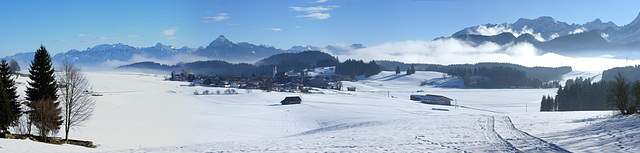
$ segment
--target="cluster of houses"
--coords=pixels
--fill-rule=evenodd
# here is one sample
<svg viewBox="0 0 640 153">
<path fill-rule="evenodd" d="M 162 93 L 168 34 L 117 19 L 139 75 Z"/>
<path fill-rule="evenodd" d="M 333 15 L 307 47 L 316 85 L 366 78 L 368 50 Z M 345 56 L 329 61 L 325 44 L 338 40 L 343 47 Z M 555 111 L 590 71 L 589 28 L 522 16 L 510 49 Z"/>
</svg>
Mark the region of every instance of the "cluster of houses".
<svg viewBox="0 0 640 153">
<path fill-rule="evenodd" d="M 196 75 L 191 72 L 183 71 L 179 73 L 173 72 L 168 80 L 177 81 L 186 81 L 191 82 L 190 86 L 198 86 L 219 87 L 230 88 L 253 89 L 260 89 L 268 91 L 287 92 L 310 92 L 311 88 L 310 87 L 341 90 L 342 86 L 341 81 L 352 81 L 347 77 L 342 77 L 338 75 L 323 75 L 309 76 L 291 72 L 277 72 L 270 76 L 263 76 L 225 75 L 210 75 L 198 74 Z M 444 105 L 451 105 L 452 99 L 448 97 L 440 95 L 427 94 L 425 95 L 411 95 L 410 99 L 424 103 Z M 281 105 L 295 104 L 299 104 L 302 100 L 297 96 L 287 97 L 281 101 Z M 347 91 L 355 91 L 356 87 L 347 87 Z"/>
<path fill-rule="evenodd" d="M 326 89 L 332 89 L 341 90 L 342 86 L 341 81 L 350 81 L 350 79 L 335 75 L 320 75 L 312 76 L 300 75 L 299 73 L 287 72 L 278 72 L 271 76 L 259 76 L 251 75 L 253 76 L 235 75 L 213 75 L 195 74 L 191 72 L 182 70 L 180 73 L 173 72 L 168 80 L 177 81 L 186 81 L 191 82 L 191 86 L 221 87 L 228 88 L 255 89 L 260 89 L 269 91 L 286 92 L 309 92 L 312 87 Z"/>
</svg>

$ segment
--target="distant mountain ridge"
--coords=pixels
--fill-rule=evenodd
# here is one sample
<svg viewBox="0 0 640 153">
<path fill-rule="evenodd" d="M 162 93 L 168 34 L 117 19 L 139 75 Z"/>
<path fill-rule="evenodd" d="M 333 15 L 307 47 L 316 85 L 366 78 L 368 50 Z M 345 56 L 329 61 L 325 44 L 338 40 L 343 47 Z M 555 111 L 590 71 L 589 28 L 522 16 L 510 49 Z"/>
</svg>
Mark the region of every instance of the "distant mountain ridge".
<svg viewBox="0 0 640 153">
<path fill-rule="evenodd" d="M 623 56 L 626 52 L 640 50 L 640 13 L 632 22 L 624 26 L 619 26 L 610 21 L 605 23 L 599 19 L 583 24 L 568 24 L 564 22 L 558 21 L 550 17 L 543 16 L 536 19 L 520 19 L 514 23 L 490 24 L 469 27 L 459 31 L 448 37 L 441 37 L 435 39 L 444 39 L 453 38 L 465 41 L 473 45 L 479 45 L 485 42 L 492 42 L 501 45 L 514 44 L 526 42 L 533 44 L 536 48 L 546 52 L 551 52 L 571 56 L 584 56 L 609 54 L 613 52 L 612 56 Z"/>
<path fill-rule="evenodd" d="M 85 66 L 99 66 L 104 62 L 111 61 L 134 62 L 132 60 L 135 56 L 139 56 L 145 59 L 155 59 L 164 60 L 173 58 L 177 55 L 181 55 L 203 57 L 214 60 L 221 60 L 237 62 L 253 62 L 280 53 L 291 53 L 314 50 L 336 53 L 343 53 L 350 50 L 364 48 L 362 44 L 354 44 L 350 46 L 333 46 L 329 45 L 325 47 L 317 47 L 309 45 L 307 47 L 295 46 L 288 50 L 278 49 L 272 46 L 262 44 L 258 45 L 245 42 L 235 43 L 227 39 L 224 35 L 220 36 L 206 46 L 207 47 L 192 48 L 185 46 L 181 48 L 177 48 L 169 45 L 158 43 L 154 46 L 148 47 L 137 47 L 126 45 L 121 43 L 117 44 L 104 44 L 91 47 L 81 51 L 75 49 L 52 55 L 52 61 L 60 63 L 66 60 Z M 22 65 L 28 65 L 33 60 L 34 52 L 26 52 L 4 57 L 3 59 L 15 59 Z"/>
<path fill-rule="evenodd" d="M 521 18 L 513 23 L 487 24 L 469 27 L 456 32 L 447 38 L 441 37 L 435 39 L 455 39 L 462 40 L 476 46 L 488 42 L 504 45 L 522 43 L 530 43 L 544 52 L 549 52 L 572 56 L 577 55 L 583 56 L 593 54 L 597 56 L 608 55 L 615 57 L 625 57 L 629 51 L 635 51 L 640 50 L 640 13 L 632 22 L 623 26 L 619 26 L 612 22 L 604 22 L 597 18 L 593 21 L 582 24 L 569 24 L 547 16 L 543 16 L 535 19 L 527 19 Z M 365 48 L 363 44 L 355 44 L 348 46 L 336 46 L 328 45 L 324 47 L 319 47 L 310 45 L 304 46 L 294 46 L 286 50 L 263 44 L 257 45 L 245 42 L 235 43 L 221 35 L 204 47 L 193 48 L 187 47 L 178 48 L 158 43 L 154 46 L 141 48 L 122 44 L 102 44 L 82 50 L 72 50 L 52 55 L 54 62 L 59 63 L 66 60 L 85 66 L 98 66 L 102 63 L 109 61 L 133 62 L 134 57 L 139 56 L 143 59 L 170 59 L 179 55 L 202 57 L 213 60 L 221 60 L 233 62 L 254 62 L 267 57 L 281 53 L 292 53 L 315 50 L 326 52 L 335 55 L 341 55 L 353 50 Z M 28 65 L 33 58 L 34 52 L 26 52 L 4 57 L 4 59 L 15 59 L 22 65 Z"/>
<path fill-rule="evenodd" d="M 548 16 L 544 16 L 534 19 L 529 19 L 519 18 L 516 22 L 512 23 L 507 22 L 499 24 L 487 24 L 469 27 L 463 29 L 451 35 L 450 37 L 457 37 L 465 35 L 475 35 L 492 36 L 507 32 L 513 34 L 517 37 L 523 34 L 530 34 L 540 41 L 549 41 L 559 37 L 591 31 L 600 31 L 602 37 L 613 43 L 626 44 L 631 42 L 640 41 L 640 12 L 637 17 L 630 23 L 623 26 L 619 26 L 612 22 L 602 22 L 598 17 L 593 21 L 582 24 L 568 24 Z"/>
<path fill-rule="evenodd" d="M 187 70 L 197 74 L 208 74 L 213 75 L 217 74 L 232 75 L 240 75 L 259 74 L 264 75 L 266 74 L 271 75 L 276 65 L 278 72 L 284 72 L 293 71 L 298 72 L 304 69 L 309 68 L 309 69 L 318 66 L 334 66 L 339 63 L 338 59 L 326 53 L 319 51 L 301 51 L 303 52 L 291 53 L 281 53 L 270 56 L 259 61 L 255 64 L 243 63 L 234 64 L 226 61 L 220 60 L 196 61 L 197 62 L 178 63 L 174 65 L 168 65 L 157 63 L 151 61 L 139 62 L 131 64 L 119 66 L 117 69 L 146 69 L 164 71 L 176 71 Z"/>
<path fill-rule="evenodd" d="M 547 41 L 539 41 L 530 34 L 523 34 L 517 37 L 512 34 L 507 32 L 492 36 L 476 35 L 460 35 L 453 37 L 448 37 L 464 41 L 474 46 L 479 45 L 485 42 L 491 42 L 500 45 L 517 44 L 526 42 L 534 45 L 538 49 L 542 50 L 544 52 L 550 52 L 570 56 L 586 56 L 590 54 L 598 55 L 601 54 L 610 54 L 614 55 L 612 51 L 623 51 L 621 53 L 628 51 L 640 50 L 640 41 L 625 44 L 613 43 L 608 41 L 602 37 L 602 33 L 598 30 L 591 31 L 575 34 L 563 36 Z M 440 38 L 444 40 L 449 38 Z"/>
</svg>

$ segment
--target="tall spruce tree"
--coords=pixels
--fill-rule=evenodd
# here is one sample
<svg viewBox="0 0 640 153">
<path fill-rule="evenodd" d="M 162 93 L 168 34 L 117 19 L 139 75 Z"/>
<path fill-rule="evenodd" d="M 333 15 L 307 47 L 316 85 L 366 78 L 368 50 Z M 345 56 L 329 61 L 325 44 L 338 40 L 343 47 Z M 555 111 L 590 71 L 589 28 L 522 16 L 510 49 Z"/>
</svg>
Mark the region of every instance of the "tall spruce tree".
<svg viewBox="0 0 640 153">
<path fill-rule="evenodd" d="M 7 127 L 12 123 L 14 118 L 12 113 L 11 112 L 10 105 L 8 101 L 8 99 L 6 95 L 3 91 L 0 91 L 0 133 L 8 132 L 7 131 Z M 0 84 L 0 88 L 4 86 L 1 82 Z"/>
<path fill-rule="evenodd" d="M 0 60 L 0 81 L 3 85 L 3 89 L 6 95 L 5 99 L 7 99 L 10 110 L 13 116 L 13 121 L 16 121 L 21 116 L 22 112 L 20 108 L 20 104 L 18 100 L 16 99 L 20 96 L 18 96 L 13 78 L 11 78 L 12 74 L 12 71 L 9 65 L 5 59 Z"/>
<path fill-rule="evenodd" d="M 50 56 L 48 52 L 45 47 L 41 45 L 39 49 L 36 52 L 33 60 L 30 66 L 30 77 L 31 81 L 27 83 L 31 86 L 27 87 L 26 94 L 27 98 L 26 99 L 32 102 L 39 100 L 45 99 L 57 100 L 57 89 L 54 74 L 54 69 L 52 66 L 52 61 Z"/>
<path fill-rule="evenodd" d="M 400 74 L 401 72 L 400 68 L 399 67 L 398 65 L 396 69 L 396 74 Z"/>
<path fill-rule="evenodd" d="M 410 67 L 411 74 L 415 74 L 415 69 L 413 65 Z"/>
<path fill-rule="evenodd" d="M 26 99 L 31 102 L 28 106 L 30 107 L 29 116 L 30 121 L 28 127 L 31 127 L 32 121 L 39 128 L 43 127 L 39 125 L 49 125 L 46 127 L 51 127 L 56 124 L 60 126 L 62 122 L 56 121 L 52 123 L 38 123 L 48 121 L 41 118 L 51 118 L 53 119 L 62 118 L 59 110 L 55 110 L 58 108 L 59 102 L 57 102 L 57 86 L 54 75 L 54 69 L 52 66 L 51 58 L 45 47 L 42 44 L 35 54 L 34 59 L 31 64 L 29 69 L 30 75 L 29 77 L 31 81 L 28 82 L 29 86 L 26 91 Z M 39 102 L 39 107 L 32 106 L 35 102 Z M 43 137 L 47 134 L 42 132 L 42 130 L 49 131 L 46 129 L 40 129 Z M 42 116 L 42 114 L 52 115 L 54 116 Z"/>
</svg>

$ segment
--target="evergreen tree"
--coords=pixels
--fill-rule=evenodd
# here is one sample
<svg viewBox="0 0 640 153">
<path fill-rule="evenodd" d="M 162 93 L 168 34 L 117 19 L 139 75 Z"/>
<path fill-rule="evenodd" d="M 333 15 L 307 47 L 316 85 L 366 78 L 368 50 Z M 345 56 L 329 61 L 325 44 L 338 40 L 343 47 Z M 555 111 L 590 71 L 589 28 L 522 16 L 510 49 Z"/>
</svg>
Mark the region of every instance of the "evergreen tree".
<svg viewBox="0 0 640 153">
<path fill-rule="evenodd" d="M 28 82 L 29 85 L 26 91 L 26 99 L 31 102 L 28 106 L 30 107 L 29 116 L 30 122 L 28 127 L 31 127 L 31 122 L 35 124 L 39 128 L 48 128 L 46 129 L 41 129 L 41 135 L 45 136 L 47 131 L 55 126 L 59 126 L 63 123 L 49 119 L 63 118 L 62 117 L 59 110 L 56 110 L 59 103 L 57 100 L 57 86 L 54 75 L 54 69 L 52 66 L 51 58 L 45 47 L 41 45 L 35 54 L 34 59 L 31 63 L 29 71 L 30 75 L 29 77 L 31 81 Z M 36 106 L 31 106 L 35 104 L 39 104 Z"/>
<path fill-rule="evenodd" d="M 14 81 L 15 80 L 11 78 L 11 75 L 12 71 L 9 65 L 4 58 L 0 62 L 0 81 L 3 85 L 3 89 L 5 94 L 8 101 L 9 108 L 13 116 L 13 121 L 15 121 L 20 117 L 22 112 L 20 108 L 20 104 L 18 100 L 16 99 L 19 97 L 17 93 Z"/>
<path fill-rule="evenodd" d="M 33 60 L 30 66 L 30 74 L 29 78 L 32 80 L 28 83 L 30 87 L 27 87 L 26 94 L 27 98 L 26 99 L 32 102 L 39 100 L 45 99 L 57 100 L 57 89 L 54 74 L 54 69 L 52 66 L 52 61 L 50 56 L 48 52 L 45 47 L 41 45 L 39 49 L 36 52 Z"/>
<path fill-rule="evenodd" d="M 396 74 L 400 74 L 401 72 L 400 68 L 399 67 L 398 65 L 396 69 Z"/>
<path fill-rule="evenodd" d="M 415 74 L 415 69 L 413 65 L 411 67 L 410 66 L 411 74 Z"/>
<path fill-rule="evenodd" d="M 638 111 L 639 106 L 640 108 L 640 81 L 637 80 L 630 84 L 631 88 L 630 95 L 632 96 L 629 98 L 632 98 L 630 102 L 630 107 L 628 108 L 628 112 L 633 113 L 639 112 Z"/>
<path fill-rule="evenodd" d="M 381 69 L 380 69 L 378 64 L 374 61 L 370 61 L 366 66 L 367 72 L 366 70 L 365 76 L 368 77 L 369 77 L 373 75 L 377 74 L 381 72 Z"/>
<path fill-rule="evenodd" d="M 8 99 L 6 95 L 3 91 L 0 91 L 0 133 L 3 133 L 7 131 L 7 127 L 13 122 L 14 117 L 11 111 L 10 105 Z M 0 83 L 0 87 L 3 87 L 2 83 Z"/>
<path fill-rule="evenodd" d="M 411 75 L 412 74 L 410 68 L 407 68 L 406 75 Z"/>
<path fill-rule="evenodd" d="M 546 108 L 548 107 L 547 104 L 548 106 L 547 100 L 547 96 L 545 95 L 543 95 L 541 102 L 540 111 L 550 111 Z"/>
</svg>

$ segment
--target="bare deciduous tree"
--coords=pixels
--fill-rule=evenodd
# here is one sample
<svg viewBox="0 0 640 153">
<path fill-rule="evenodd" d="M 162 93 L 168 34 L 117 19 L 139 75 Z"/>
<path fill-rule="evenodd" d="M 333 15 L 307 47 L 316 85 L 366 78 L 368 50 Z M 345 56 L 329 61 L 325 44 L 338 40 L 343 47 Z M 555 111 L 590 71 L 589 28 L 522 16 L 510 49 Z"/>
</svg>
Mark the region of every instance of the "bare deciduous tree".
<svg viewBox="0 0 640 153">
<path fill-rule="evenodd" d="M 13 74 L 18 73 L 16 72 L 20 71 L 20 67 L 18 63 L 15 59 L 11 59 L 9 63 L 10 72 Z"/>
<path fill-rule="evenodd" d="M 47 98 L 48 99 L 41 99 L 31 103 L 31 107 L 34 109 L 30 111 L 31 119 L 36 128 L 38 128 L 40 136 L 42 137 L 42 140 L 46 142 L 48 137 L 48 133 L 59 129 L 59 127 L 62 123 L 61 109 L 57 107 L 59 103 L 56 102 L 51 99 Z"/>
<path fill-rule="evenodd" d="M 63 62 L 60 74 L 58 75 L 59 90 L 61 93 L 60 97 L 62 104 L 65 133 L 65 140 L 68 141 L 69 130 L 75 127 L 82 126 L 82 122 L 88 120 L 92 115 L 94 111 L 95 107 L 95 101 L 91 98 L 91 94 L 88 92 L 89 86 L 88 80 L 85 75 L 81 72 L 80 68 L 71 63 L 67 61 L 68 62 Z"/>
<path fill-rule="evenodd" d="M 629 92 L 630 94 L 629 87 L 630 85 L 627 83 L 629 82 L 627 78 L 621 75 L 621 73 L 618 73 L 614 81 L 609 84 L 607 97 L 607 101 L 612 105 L 616 107 L 620 112 L 620 113 L 624 115 L 636 113 L 634 112 L 628 112 L 629 105 L 631 102 L 630 103 Z"/>
</svg>

